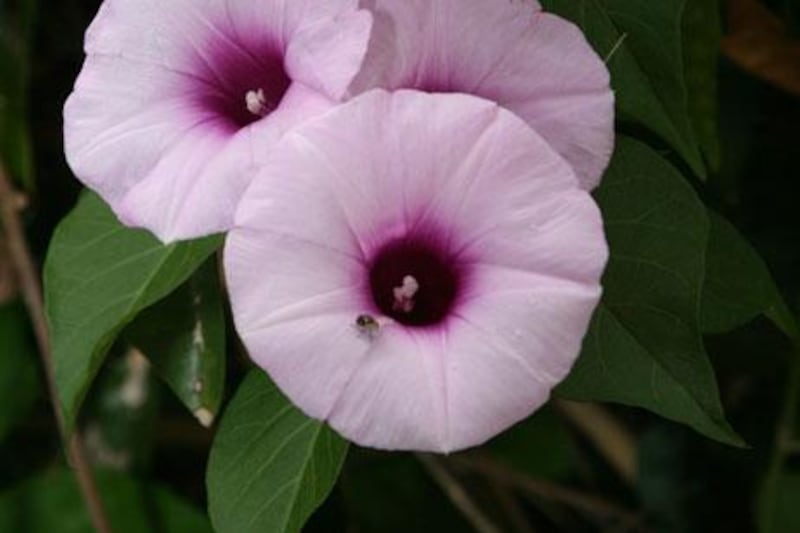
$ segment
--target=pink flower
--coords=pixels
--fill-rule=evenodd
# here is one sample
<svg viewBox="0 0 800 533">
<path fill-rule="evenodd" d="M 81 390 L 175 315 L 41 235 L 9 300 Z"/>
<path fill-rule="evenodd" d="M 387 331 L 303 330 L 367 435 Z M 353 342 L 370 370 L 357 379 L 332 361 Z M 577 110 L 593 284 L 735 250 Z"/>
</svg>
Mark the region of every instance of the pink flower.
<svg viewBox="0 0 800 533">
<path fill-rule="evenodd" d="M 365 64 L 350 90 L 355 93 L 377 87 L 389 89 L 410 88 L 431 92 L 463 92 L 495 101 L 523 118 L 572 165 L 583 187 L 591 189 L 597 185 L 613 151 L 614 104 L 607 69 L 576 26 L 554 15 L 542 12 L 538 2 L 531 0 L 362 0 L 362 6 L 370 8 L 375 18 L 375 26 Z"/>
<path fill-rule="evenodd" d="M 64 111 L 66 156 L 77 177 L 98 192 L 127 224 L 148 228 L 165 241 L 188 238 L 228 229 L 241 194 L 247 185 L 245 170 L 289 128 L 340 101 L 364 59 L 371 26 L 371 15 L 357 8 L 357 0 L 106 0 L 86 34 L 86 60 Z M 259 139 L 255 148 L 250 139 Z"/>
<path fill-rule="evenodd" d="M 601 216 L 589 194 L 581 188 L 570 166 L 538 135 L 513 114 L 488 101 L 467 95 L 432 95 L 414 91 L 385 92 L 376 89 L 288 133 L 267 160 L 242 201 L 225 247 L 225 266 L 237 329 L 253 358 L 291 399 L 311 417 L 327 420 L 341 434 L 359 444 L 381 448 L 451 451 L 479 444 L 532 413 L 547 400 L 551 388 L 566 376 L 578 353 L 591 316 L 601 294 L 599 280 L 608 256 Z"/>
</svg>

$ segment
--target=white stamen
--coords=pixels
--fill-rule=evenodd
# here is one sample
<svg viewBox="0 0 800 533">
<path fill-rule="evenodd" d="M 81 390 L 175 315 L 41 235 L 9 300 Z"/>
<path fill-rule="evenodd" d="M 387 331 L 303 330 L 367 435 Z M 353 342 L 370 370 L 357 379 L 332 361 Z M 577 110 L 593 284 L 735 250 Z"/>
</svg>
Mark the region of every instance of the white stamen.
<svg viewBox="0 0 800 533">
<path fill-rule="evenodd" d="M 419 283 L 413 276 L 407 275 L 402 279 L 402 286 L 396 287 L 393 290 L 394 300 L 393 309 L 406 313 L 410 313 L 413 309 L 415 304 L 414 299 L 415 296 L 419 290 Z"/>
<path fill-rule="evenodd" d="M 246 93 L 245 98 L 246 107 L 250 113 L 262 117 L 267 115 L 271 110 L 268 104 L 264 91 L 260 88 L 256 90 L 251 90 Z"/>
</svg>

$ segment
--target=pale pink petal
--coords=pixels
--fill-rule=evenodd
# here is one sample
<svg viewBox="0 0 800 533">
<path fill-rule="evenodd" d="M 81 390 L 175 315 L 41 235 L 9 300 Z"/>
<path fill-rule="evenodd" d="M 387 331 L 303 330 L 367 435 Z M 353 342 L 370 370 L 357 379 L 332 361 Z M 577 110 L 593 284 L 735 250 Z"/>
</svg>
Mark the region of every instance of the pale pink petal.
<svg viewBox="0 0 800 533">
<path fill-rule="evenodd" d="M 490 229 L 480 233 L 463 232 L 465 237 L 464 245 L 458 247 L 466 258 L 476 257 L 479 264 L 515 271 L 526 271 L 582 283 L 595 283 L 601 276 L 608 257 L 608 249 L 605 240 L 601 214 L 591 198 L 579 191 L 566 190 L 556 194 L 528 196 L 535 199 L 527 205 L 506 205 L 510 216 L 494 218 Z M 495 208 L 501 208 L 504 204 L 499 200 Z M 484 195 L 480 200 L 487 202 L 488 198 Z M 485 207 L 483 212 L 488 212 L 489 208 Z"/>
<path fill-rule="evenodd" d="M 301 80 L 309 86 L 336 99 L 343 98 L 350 84 L 360 69 L 367 51 L 367 46 L 372 25 L 372 18 L 365 10 L 340 14 L 334 21 L 314 26 L 309 24 L 300 29 L 288 45 L 286 53 L 286 62 L 287 70 L 293 78 Z"/>
<path fill-rule="evenodd" d="M 304 127 L 302 135 L 289 133 L 285 145 L 291 154 L 272 156 L 262 174 L 275 176 L 253 183 L 251 196 L 271 201 L 275 187 L 302 187 L 315 197 L 325 197 L 337 205 L 347 205 L 348 234 L 360 236 L 349 240 L 368 252 L 393 233 L 402 233 L 423 223 L 436 223 L 436 218 L 445 217 L 453 228 L 468 226 L 459 237 L 464 242 L 495 225 L 496 203 L 503 201 L 506 208 L 528 206 L 522 198 L 537 199 L 551 193 L 574 188 L 577 182 L 570 169 L 539 136 L 520 120 L 491 102 L 467 95 L 449 95 L 445 98 L 428 98 L 416 91 L 397 91 L 393 95 L 376 89 L 331 111 L 325 120 L 316 120 Z M 309 235 L 323 235 L 327 224 L 310 220 L 299 224 L 293 205 L 286 200 L 281 219 L 289 222 L 269 221 Z M 249 213 L 258 218 L 259 209 L 243 206 L 239 212 L 238 224 L 266 223 L 250 220 Z M 386 128 L 386 122 L 415 125 L 412 133 L 406 128 Z M 303 153 L 304 165 L 296 166 L 294 153 Z M 292 180 L 276 179 L 294 173 Z M 504 181 L 502 189 L 497 190 L 498 179 Z M 319 180 L 320 173 L 330 177 Z"/>
<path fill-rule="evenodd" d="M 131 225 L 145 225 L 166 242 L 224 231 L 232 227 L 235 213 L 241 197 L 258 168 L 258 164 L 268 153 L 285 132 L 301 123 L 330 109 L 335 104 L 319 93 L 296 83 L 289 88 L 279 108 L 263 119 L 241 130 L 222 147 L 204 151 L 199 143 L 193 149 L 190 142 L 187 164 L 176 172 L 168 172 L 162 166 L 132 190 L 121 209 L 125 213 L 138 213 L 139 220 L 128 219 Z M 210 162 L 200 167 L 193 163 L 202 162 L 203 153 L 214 155 Z M 153 211 L 148 211 L 143 208 L 154 200 Z M 177 154 L 178 161 L 188 154 Z"/>
<path fill-rule="evenodd" d="M 446 422 L 437 348 L 437 336 L 422 332 L 404 331 L 398 326 L 387 326 L 362 359 L 343 390 L 327 420 L 341 434 L 361 445 L 390 450 L 411 450 L 448 451 L 445 432 Z"/>
<path fill-rule="evenodd" d="M 135 184 L 119 202 L 112 205 L 121 221 L 128 226 L 147 228 L 164 242 L 171 242 L 185 236 L 198 234 L 191 231 L 191 224 L 206 225 L 217 225 L 215 221 L 202 220 L 206 214 L 199 212 L 193 213 L 196 220 L 179 219 L 179 215 L 184 211 L 185 195 L 188 189 L 195 186 L 195 182 L 213 160 L 206 154 L 217 154 L 223 151 L 229 141 L 227 137 L 214 131 L 208 131 L 199 126 L 189 131 L 164 154 L 160 158 L 146 178 Z"/>
<path fill-rule="evenodd" d="M 575 168 L 584 188 L 591 189 L 597 185 L 613 150 L 613 94 L 610 89 L 608 72 L 603 62 L 591 48 L 577 27 L 561 18 L 541 12 L 537 2 L 497 0 L 365 0 L 362 4 L 374 11 L 375 28 L 365 64 L 351 89 L 356 93 L 374 87 L 395 88 L 414 88 L 434 92 L 463 92 L 477 95 L 497 102 L 521 116 L 532 126 Z"/>
<path fill-rule="evenodd" d="M 493 273 L 481 272 L 475 275 L 482 279 L 478 282 L 486 291 L 480 298 L 460 306 L 453 321 L 448 324 L 445 359 L 448 424 L 447 448 L 452 451 L 478 445 L 528 416 L 548 399 L 551 391 L 567 374 L 577 357 L 593 311 L 600 297 L 599 285 L 583 285 L 531 274 L 521 275 L 520 283 L 512 288 L 483 287 L 497 280 L 503 285 L 507 272 L 500 270 Z"/>
<path fill-rule="evenodd" d="M 369 338 L 361 334 L 356 326 L 356 318 L 363 312 L 362 281 L 358 275 L 360 266 L 357 260 L 320 244 L 309 243 L 274 231 L 241 230 L 232 232 L 227 239 L 224 256 L 229 291 L 238 330 L 256 363 L 269 370 L 276 383 L 310 415 L 325 418 L 371 344 Z"/>
<path fill-rule="evenodd" d="M 65 105 L 64 118 L 65 153 L 72 168 L 79 177 L 113 204 L 119 201 L 129 189 L 150 172 L 164 154 L 185 135 L 200 123 L 213 129 L 216 118 L 199 110 L 183 90 L 184 76 L 150 65 L 140 65 L 135 68 L 117 59 L 103 56 L 86 63 L 76 83 L 75 89 Z"/>
</svg>

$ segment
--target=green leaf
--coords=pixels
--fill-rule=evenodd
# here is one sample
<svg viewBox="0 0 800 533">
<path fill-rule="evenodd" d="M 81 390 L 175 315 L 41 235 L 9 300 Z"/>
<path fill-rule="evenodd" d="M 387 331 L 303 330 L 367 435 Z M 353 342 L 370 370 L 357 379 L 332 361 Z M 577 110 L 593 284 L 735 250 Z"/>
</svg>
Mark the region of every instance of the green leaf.
<svg viewBox="0 0 800 533">
<path fill-rule="evenodd" d="M 37 351 L 32 339 L 25 312 L 21 305 L 12 304 L 0 307 L 0 378 L 0 442 L 6 437 L 11 429 L 29 414 L 40 391 L 37 367 Z"/>
<path fill-rule="evenodd" d="M 558 393 L 571 399 L 615 402 L 643 407 L 670 419 L 681 422 L 714 439 L 737 445 L 743 444 L 725 420 L 712 367 L 705 353 L 699 323 L 701 290 L 703 282 L 709 226 L 706 210 L 692 189 L 676 171 L 653 151 L 637 141 L 622 137 L 608 172 L 596 195 L 604 217 L 611 255 L 603 281 L 604 294 L 584 342 L 583 352 L 569 377 L 558 389 Z"/>
<path fill-rule="evenodd" d="M 254 370 L 245 379 L 224 414 L 212 448 L 207 474 L 209 512 L 216 531 L 238 533 L 261 532 L 279 533 L 299 531 L 312 512 L 325 500 L 335 483 L 347 452 L 348 443 L 321 422 L 308 418 L 290 403 L 264 373 Z"/>
<path fill-rule="evenodd" d="M 682 37 L 683 12 L 686 0 L 544 0 L 545 8 L 569 19 L 581 27 L 589 41 L 600 56 L 606 58 L 617 101 L 618 120 L 641 125 L 655 133 L 675 149 L 698 177 L 705 178 L 706 172 L 689 117 L 683 62 Z"/>
<path fill-rule="evenodd" d="M 703 330 L 708 333 L 719 333 L 728 331 L 745 324 L 762 313 L 772 320 L 784 333 L 791 337 L 797 336 L 797 325 L 780 294 L 764 261 L 732 224 L 716 213 L 709 212 L 711 227 L 707 253 L 706 276 L 702 297 L 702 320 Z"/>
<path fill-rule="evenodd" d="M 141 313 L 126 331 L 126 338 L 149 358 L 158 374 L 165 380 L 182 402 L 204 426 L 210 426 L 217 415 L 222 403 L 225 378 L 225 321 L 221 291 L 215 257 L 207 261 L 187 282 L 167 298 Z"/>
<path fill-rule="evenodd" d="M 74 424 L 80 405 L 108 350 L 119 332 L 142 310 L 163 298 L 181 284 L 220 246 L 221 238 L 217 236 L 165 246 L 145 231 L 131 229 L 122 225 L 104 203 L 95 194 L 85 193 L 77 206 L 57 227 L 49 249 L 44 271 L 46 309 L 51 331 L 56 381 L 68 428 Z"/>
<path fill-rule="evenodd" d="M 92 527 L 73 472 L 66 468 L 59 468 L 28 480 L 16 488 L 0 494 L 0 531 L 7 532 L 44 533 L 93 533 Z M 116 533 L 150 533 L 154 531 L 162 533 L 211 533 L 211 528 L 202 512 L 187 503 L 166 489 L 153 485 L 140 484 L 123 475 L 110 472 L 96 472 L 96 479 L 100 495 L 112 530 Z"/>
<path fill-rule="evenodd" d="M 688 96 L 688 110 L 693 129 L 709 168 L 718 171 L 721 163 L 721 153 L 718 126 L 718 65 L 722 34 L 721 9 L 719 0 L 691 0 L 685 4 L 682 33 L 683 41 L 684 71 Z"/>
</svg>

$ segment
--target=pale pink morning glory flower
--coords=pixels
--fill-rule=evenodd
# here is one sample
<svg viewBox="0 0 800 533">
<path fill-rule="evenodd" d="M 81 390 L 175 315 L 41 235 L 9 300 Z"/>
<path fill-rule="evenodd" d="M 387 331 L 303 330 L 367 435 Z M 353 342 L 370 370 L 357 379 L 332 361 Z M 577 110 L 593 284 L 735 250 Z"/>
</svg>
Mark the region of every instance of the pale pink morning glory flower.
<svg viewBox="0 0 800 533">
<path fill-rule="evenodd" d="M 236 326 L 252 358 L 304 412 L 327 422 L 345 437 L 362 445 L 388 449 L 451 451 L 479 444 L 530 414 L 546 401 L 553 386 L 565 377 L 576 358 L 593 311 L 601 295 L 600 278 L 608 256 L 600 212 L 565 161 L 544 140 L 515 115 L 486 100 L 463 94 L 438 95 L 402 90 L 393 94 L 375 89 L 288 133 L 268 158 L 242 200 L 223 255 Z"/>
<path fill-rule="evenodd" d="M 555 15 L 543 12 L 535 0 L 362 0 L 361 4 L 373 12 L 375 25 L 369 50 L 361 72 L 352 86 L 352 92 L 378 87 L 389 89 L 411 88 L 432 92 L 460 92 L 472 94 L 497 102 L 522 117 L 572 165 L 583 187 L 590 189 L 597 185 L 613 151 L 614 101 L 607 68 L 575 25 Z"/>
<path fill-rule="evenodd" d="M 372 21 L 370 13 L 358 9 L 357 0 L 105 0 L 87 32 L 85 46 L 87 57 L 64 111 L 65 149 L 68 161 L 78 178 L 99 193 L 126 224 L 148 228 L 164 241 L 188 238 L 228 229 L 241 194 L 247 185 L 245 170 L 288 128 L 339 103 L 364 59 Z M 258 137 L 258 147 L 252 147 L 252 136 Z"/>
</svg>

